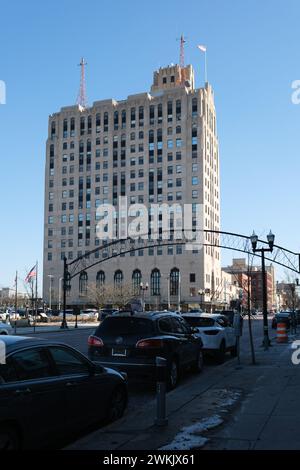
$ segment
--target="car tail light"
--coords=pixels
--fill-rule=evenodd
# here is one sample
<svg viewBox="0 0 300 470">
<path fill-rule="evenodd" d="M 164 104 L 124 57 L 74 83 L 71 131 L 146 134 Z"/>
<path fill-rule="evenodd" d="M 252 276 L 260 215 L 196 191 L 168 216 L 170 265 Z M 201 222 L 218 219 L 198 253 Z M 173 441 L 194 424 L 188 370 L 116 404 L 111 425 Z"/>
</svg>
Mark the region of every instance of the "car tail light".
<svg viewBox="0 0 300 470">
<path fill-rule="evenodd" d="M 216 335 L 218 334 L 220 330 L 216 329 L 214 330 L 207 330 L 203 332 L 207 335 Z"/>
<path fill-rule="evenodd" d="M 136 347 L 138 348 L 149 349 L 156 349 L 163 348 L 164 342 L 163 344 L 163 340 L 159 339 L 151 338 L 149 339 L 144 339 L 140 340 L 136 343 Z"/>
<path fill-rule="evenodd" d="M 103 340 L 95 336 L 91 335 L 88 338 L 88 344 L 89 346 L 102 347 L 104 346 Z"/>
</svg>

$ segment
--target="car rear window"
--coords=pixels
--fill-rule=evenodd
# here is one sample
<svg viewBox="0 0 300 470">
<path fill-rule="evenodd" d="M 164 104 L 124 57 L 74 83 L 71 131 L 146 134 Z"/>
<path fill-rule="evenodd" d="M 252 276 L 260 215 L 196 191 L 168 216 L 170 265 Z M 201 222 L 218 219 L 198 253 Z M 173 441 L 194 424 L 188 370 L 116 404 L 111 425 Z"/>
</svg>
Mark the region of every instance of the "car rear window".
<svg viewBox="0 0 300 470">
<path fill-rule="evenodd" d="M 183 317 L 188 323 L 191 327 L 209 327 L 214 326 L 214 320 L 210 318 L 200 317 L 191 317 L 183 316 Z"/>
<path fill-rule="evenodd" d="M 130 317 L 106 317 L 100 325 L 96 330 L 96 334 L 100 334 L 123 335 L 130 334 L 134 335 L 143 334 L 152 334 L 154 330 L 153 326 L 153 322 L 149 319 L 138 318 Z"/>
</svg>

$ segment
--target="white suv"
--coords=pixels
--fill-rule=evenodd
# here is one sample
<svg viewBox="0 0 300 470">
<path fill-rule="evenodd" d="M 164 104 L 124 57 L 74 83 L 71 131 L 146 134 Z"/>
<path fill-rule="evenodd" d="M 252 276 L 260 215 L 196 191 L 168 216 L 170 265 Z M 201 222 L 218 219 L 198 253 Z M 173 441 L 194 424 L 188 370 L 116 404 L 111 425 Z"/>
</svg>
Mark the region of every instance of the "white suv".
<svg viewBox="0 0 300 470">
<path fill-rule="evenodd" d="M 225 358 L 225 352 L 230 351 L 233 358 L 237 353 L 237 343 L 235 333 L 233 326 L 229 323 L 228 319 L 225 315 L 217 314 L 209 314 L 203 313 L 199 314 L 185 313 L 181 316 L 188 322 L 190 326 L 198 330 L 196 334 L 200 336 L 203 342 L 203 351 L 214 356 L 218 363 L 223 363 Z"/>
</svg>

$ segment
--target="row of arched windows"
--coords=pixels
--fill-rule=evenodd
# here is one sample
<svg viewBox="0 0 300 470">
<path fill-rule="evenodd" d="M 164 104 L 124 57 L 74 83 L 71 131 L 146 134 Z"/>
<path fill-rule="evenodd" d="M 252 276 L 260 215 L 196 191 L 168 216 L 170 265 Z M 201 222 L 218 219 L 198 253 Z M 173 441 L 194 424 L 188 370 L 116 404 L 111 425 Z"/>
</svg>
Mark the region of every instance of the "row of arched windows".
<svg viewBox="0 0 300 470">
<path fill-rule="evenodd" d="M 159 296 L 161 292 L 161 274 L 159 269 L 156 268 L 152 270 L 150 277 L 150 294 L 153 296 Z M 169 282 L 169 287 L 170 295 L 174 296 L 178 295 L 180 284 L 180 272 L 178 268 L 174 268 L 170 271 Z M 142 281 L 142 275 L 140 269 L 135 269 L 132 274 L 132 285 L 134 294 L 138 295 L 140 290 L 140 285 Z M 84 270 L 79 277 L 79 296 L 86 296 L 88 289 L 88 275 Z M 118 287 L 122 286 L 124 279 L 123 272 L 120 270 L 116 270 L 114 274 L 114 286 Z M 96 284 L 97 288 L 98 288 L 104 285 L 106 280 L 104 270 L 99 270 L 96 276 Z"/>
</svg>

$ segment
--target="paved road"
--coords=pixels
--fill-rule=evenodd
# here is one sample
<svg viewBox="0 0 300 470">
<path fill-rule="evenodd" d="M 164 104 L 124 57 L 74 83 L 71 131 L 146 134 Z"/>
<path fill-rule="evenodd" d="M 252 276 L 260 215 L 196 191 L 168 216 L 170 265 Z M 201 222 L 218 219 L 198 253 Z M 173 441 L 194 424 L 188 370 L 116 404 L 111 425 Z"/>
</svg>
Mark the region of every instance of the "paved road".
<svg viewBox="0 0 300 470">
<path fill-rule="evenodd" d="M 62 330 L 53 332 L 48 331 L 35 333 L 37 336 L 47 338 L 64 342 L 76 348 L 86 355 L 87 353 L 87 337 L 94 331 L 95 327 L 89 328 L 70 329 L 66 331 Z M 129 408 L 128 412 L 142 405 L 155 396 L 155 385 L 145 382 L 133 380 L 129 380 L 129 387 L 130 397 Z M 241 339 L 241 362 L 250 362 L 251 360 L 248 327 L 248 322 L 245 318 L 244 323 L 244 333 Z M 259 350 L 261 346 L 263 329 L 262 318 L 258 317 L 252 321 L 252 326 L 255 349 Z M 215 362 L 211 359 L 207 359 L 205 368 L 202 375 L 204 380 L 207 373 L 215 367 Z M 186 373 L 182 378 L 179 386 L 182 386 L 188 383 L 191 378 L 190 374 Z M 232 359 L 228 353 L 226 361 L 238 360 L 236 359 Z M 270 338 L 275 333 L 270 329 Z M 221 368 L 216 368 L 216 373 L 220 373 Z M 33 336 L 32 331 L 29 336 Z"/>
</svg>

